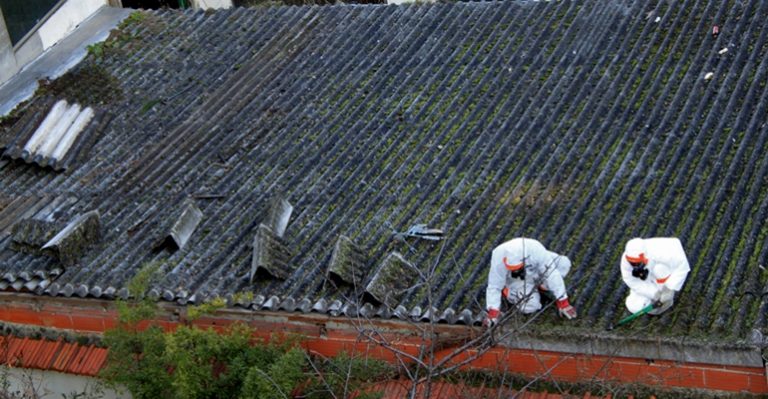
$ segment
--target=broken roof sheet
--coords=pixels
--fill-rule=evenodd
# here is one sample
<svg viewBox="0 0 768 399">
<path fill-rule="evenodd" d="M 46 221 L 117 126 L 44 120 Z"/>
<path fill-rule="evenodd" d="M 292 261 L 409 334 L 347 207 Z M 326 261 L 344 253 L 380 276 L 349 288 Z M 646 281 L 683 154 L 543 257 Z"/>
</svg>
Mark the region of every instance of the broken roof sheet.
<svg viewBox="0 0 768 399">
<path fill-rule="evenodd" d="M 162 11 L 141 13 L 68 76 L 83 78 L 76 89 L 59 86 L 33 98 L 0 132 L 0 141 L 17 133 L 30 112 L 41 113 L 46 96 L 79 97 L 84 108 L 98 103 L 114 116 L 86 145 L 88 155 L 60 174 L 4 158 L 0 159 L 0 199 L 13 198 L 13 204 L 0 208 L 2 284 L 43 294 L 115 297 L 143 265 L 158 265 L 163 274 L 152 288 L 162 298 L 183 303 L 252 292 L 254 300 L 237 303 L 256 308 L 344 313 L 361 311 L 384 317 L 435 317 L 454 324 L 480 318 L 491 248 L 515 236 L 536 237 L 552 250 L 569 255 L 575 264 L 565 283 L 582 318 L 570 324 L 587 330 L 606 326 L 624 316 L 623 299 L 627 292 L 619 277 L 618 262 L 625 241 L 634 236 L 680 236 L 693 269 L 674 309 L 658 319 L 640 320 L 632 326 L 666 334 L 748 337 L 754 328 L 765 331 L 768 188 L 766 146 L 767 2 L 698 2 L 495 2 L 393 6 L 359 6 L 240 8 L 212 13 Z M 99 211 L 102 237 L 68 268 L 47 257 L 10 248 L 12 226 L 3 222 L 33 218 L 63 225 L 89 211 Z M 396 309 L 353 306 L 389 254 L 396 252 L 420 274 L 409 291 L 397 288 Z M 276 199 L 288 200 L 293 209 L 279 242 L 288 258 L 251 283 L 255 236 L 273 218 Z M 355 262 L 364 272 L 362 285 L 326 283 L 338 237 L 348 237 L 366 258 Z M 184 201 L 193 201 L 203 217 L 178 251 L 152 249 L 179 217 Z M 420 223 L 441 231 L 443 240 L 434 241 L 396 234 Z M 111 93 L 86 79 L 93 75 L 107 76 Z M 559 324 L 551 311 L 540 322 Z M 720 25 L 720 36 L 711 36 L 713 20 Z M 19 279 L 36 275 L 45 277 L 37 283 Z"/>
</svg>

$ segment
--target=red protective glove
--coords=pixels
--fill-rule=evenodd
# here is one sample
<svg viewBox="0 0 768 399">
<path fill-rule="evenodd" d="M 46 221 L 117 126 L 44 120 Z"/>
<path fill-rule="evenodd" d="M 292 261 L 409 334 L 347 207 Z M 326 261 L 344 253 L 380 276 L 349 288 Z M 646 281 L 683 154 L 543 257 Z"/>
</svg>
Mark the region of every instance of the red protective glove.
<svg viewBox="0 0 768 399">
<path fill-rule="evenodd" d="M 568 319 L 574 319 L 577 317 L 577 313 L 574 307 L 570 305 L 567 297 L 555 301 L 557 306 L 559 315 Z"/>
<path fill-rule="evenodd" d="M 483 326 L 488 328 L 492 327 L 497 324 L 499 319 L 501 315 L 501 312 L 497 309 L 489 309 L 487 312 L 487 316 L 483 323 Z"/>
</svg>

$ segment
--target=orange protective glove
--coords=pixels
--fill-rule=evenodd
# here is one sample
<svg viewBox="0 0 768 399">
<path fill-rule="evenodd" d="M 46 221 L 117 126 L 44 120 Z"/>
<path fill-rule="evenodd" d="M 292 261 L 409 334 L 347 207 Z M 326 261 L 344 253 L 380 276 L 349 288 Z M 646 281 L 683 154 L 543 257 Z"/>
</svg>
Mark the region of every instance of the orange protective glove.
<svg viewBox="0 0 768 399">
<path fill-rule="evenodd" d="M 575 309 L 569 302 L 567 297 L 556 301 L 557 306 L 559 315 L 566 318 L 570 320 L 577 318 L 577 313 Z"/>
<path fill-rule="evenodd" d="M 501 315 L 501 312 L 497 309 L 489 309 L 487 312 L 487 316 L 485 320 L 483 322 L 483 326 L 489 328 L 494 326 L 499 323 L 498 322 Z"/>
</svg>

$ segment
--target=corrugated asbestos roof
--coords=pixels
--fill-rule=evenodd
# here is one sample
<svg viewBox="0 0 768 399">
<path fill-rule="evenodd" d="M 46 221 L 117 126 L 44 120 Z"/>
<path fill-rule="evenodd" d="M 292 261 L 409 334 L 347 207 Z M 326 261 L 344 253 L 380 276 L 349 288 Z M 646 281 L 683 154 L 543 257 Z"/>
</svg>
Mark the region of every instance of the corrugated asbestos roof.
<svg viewBox="0 0 768 399">
<path fill-rule="evenodd" d="M 536 237 L 552 250 L 569 255 L 575 266 L 565 281 L 582 318 L 568 326 L 599 329 L 623 317 L 626 289 L 619 279 L 618 262 L 625 241 L 634 236 L 680 236 L 694 268 L 674 309 L 660 318 L 640 320 L 634 325 L 664 334 L 743 338 L 766 326 L 766 212 L 768 208 L 766 96 L 768 1 L 617 1 L 495 2 L 391 6 L 280 7 L 226 10 L 213 13 L 159 11 L 140 14 L 69 75 L 70 83 L 37 95 L 0 134 L 0 145 L 6 147 L 45 116 L 59 96 L 104 110 L 103 124 L 94 121 L 64 173 L 0 157 L 0 287 L 51 295 L 111 298 L 123 294 L 126 282 L 145 264 L 161 267 L 153 289 L 161 299 L 185 304 L 217 296 L 233 297 L 237 305 L 261 309 L 409 318 L 468 324 L 481 319 L 490 249 L 513 236 Z M 73 250 L 76 261 L 70 267 L 35 249 L 76 219 L 97 210 L 101 235 Z M 444 241 L 435 241 L 399 234 L 418 224 L 443 231 Z M 542 322 L 559 324 L 552 311 Z M 352 304 L 361 297 L 367 304 L 361 309 Z M 91 75 L 106 83 L 88 85 Z"/>
<path fill-rule="evenodd" d="M 13 143 L 6 146 L 12 149 L 6 150 L 5 155 L 11 158 L 21 158 L 28 162 L 34 162 L 43 167 L 50 165 L 56 169 L 60 159 L 64 159 L 70 149 L 75 143 L 79 135 L 91 121 L 94 116 L 94 110 L 90 107 L 83 108 L 78 104 L 68 104 L 66 100 L 59 100 L 51 109 L 48 114 L 33 132 L 26 142 L 21 145 L 22 149 L 15 149 Z M 22 153 L 17 154 L 18 150 Z"/>
</svg>

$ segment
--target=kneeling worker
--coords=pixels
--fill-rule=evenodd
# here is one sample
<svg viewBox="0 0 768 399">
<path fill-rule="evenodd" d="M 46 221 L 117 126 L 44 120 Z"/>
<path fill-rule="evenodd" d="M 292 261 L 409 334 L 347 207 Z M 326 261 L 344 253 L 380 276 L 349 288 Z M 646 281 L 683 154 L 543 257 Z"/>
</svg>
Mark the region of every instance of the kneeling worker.
<svg viewBox="0 0 768 399">
<path fill-rule="evenodd" d="M 627 242 L 620 266 L 623 280 L 630 290 L 625 302 L 628 310 L 632 313 L 636 313 L 650 304 L 654 304 L 655 308 L 647 313 L 655 315 L 663 313 L 673 305 L 675 292 L 680 291 L 690 270 L 689 264 L 680 240 L 676 238 L 633 238 Z"/>
<path fill-rule="evenodd" d="M 571 262 L 567 257 L 547 250 L 539 241 L 527 238 L 515 238 L 498 246 L 493 250 L 486 294 L 486 299 L 488 316 L 484 323 L 488 327 L 496 324 L 501 314 L 500 309 L 502 295 L 523 313 L 528 314 L 538 311 L 542 308 L 540 290 L 544 292 L 548 291 L 555 297 L 559 315 L 569 319 L 577 318 L 576 310 L 569 303 L 563 278 L 567 275 L 571 267 Z"/>
</svg>

